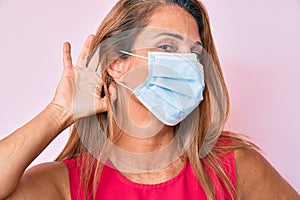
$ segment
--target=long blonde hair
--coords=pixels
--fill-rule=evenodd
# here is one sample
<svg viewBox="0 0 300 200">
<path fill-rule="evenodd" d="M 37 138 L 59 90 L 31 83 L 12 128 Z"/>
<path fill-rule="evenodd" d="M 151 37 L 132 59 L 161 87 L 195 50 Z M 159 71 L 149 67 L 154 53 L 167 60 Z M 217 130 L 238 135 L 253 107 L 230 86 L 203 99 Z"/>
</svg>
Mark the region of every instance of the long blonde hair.
<svg viewBox="0 0 300 200">
<path fill-rule="evenodd" d="M 220 160 L 220 153 L 229 153 L 238 148 L 252 148 L 254 145 L 240 138 L 232 132 L 223 137 L 223 132 L 224 125 L 229 114 L 229 95 L 225 83 L 211 32 L 207 11 L 201 2 L 194 0 L 120 0 L 113 8 L 103 21 L 98 29 L 91 51 L 91 56 L 99 47 L 104 48 L 103 52 L 110 53 L 117 56 L 121 44 L 124 50 L 130 51 L 133 43 L 133 40 L 125 40 L 121 37 L 116 39 L 114 45 L 106 46 L 101 44 L 106 40 L 123 33 L 132 30 L 130 39 L 134 39 L 138 32 L 133 32 L 139 28 L 143 28 L 147 26 L 149 19 L 155 10 L 159 7 L 167 5 L 176 5 L 182 8 L 192 15 L 197 21 L 200 36 L 207 55 L 202 61 L 205 73 L 208 74 L 205 78 L 206 88 L 204 92 L 204 99 L 199 107 L 200 113 L 200 120 L 192 120 L 190 124 L 198 124 L 190 127 L 198 127 L 196 137 L 187 152 L 188 158 L 199 182 L 202 186 L 206 194 L 208 199 L 216 199 L 216 189 L 210 176 L 205 167 L 206 166 L 214 171 L 224 186 L 224 191 L 227 190 L 233 199 L 237 198 L 235 188 Z M 82 140 L 96 141 L 98 136 L 93 127 L 90 116 L 79 120 L 81 131 L 77 130 L 78 126 L 73 126 L 70 137 L 65 147 L 56 160 L 61 161 L 68 158 L 80 156 L 82 162 L 81 173 L 85 196 L 90 192 L 95 197 L 96 190 L 102 173 L 103 165 L 95 160 L 85 147 Z M 107 112 L 98 114 L 97 119 L 101 125 L 104 136 L 113 140 L 113 135 L 112 131 L 113 121 L 111 106 Z M 104 66 L 102 71 L 104 83 L 103 94 L 109 96 L 108 87 L 113 80 L 107 73 Z M 217 141 L 224 140 L 224 138 L 232 142 L 228 145 L 218 145 Z M 93 180 L 93 192 L 88 190 L 88 186 Z M 111 61 L 99 61 L 107 64 Z M 104 144 L 95 144 L 98 145 L 106 145 Z"/>
</svg>

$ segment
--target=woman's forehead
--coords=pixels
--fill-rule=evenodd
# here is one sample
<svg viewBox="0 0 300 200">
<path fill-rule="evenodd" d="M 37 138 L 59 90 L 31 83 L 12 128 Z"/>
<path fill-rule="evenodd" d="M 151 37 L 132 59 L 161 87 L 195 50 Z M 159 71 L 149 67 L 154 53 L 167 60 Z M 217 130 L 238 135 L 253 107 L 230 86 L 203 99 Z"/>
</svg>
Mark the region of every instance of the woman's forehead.
<svg viewBox="0 0 300 200">
<path fill-rule="evenodd" d="M 194 17 L 189 13 L 183 9 L 178 6 L 174 5 L 166 5 L 168 6 L 163 6 L 158 8 L 153 14 L 150 19 L 148 24 L 147 27 L 153 27 L 160 28 L 165 30 L 169 30 L 170 32 L 174 32 L 180 35 L 185 36 L 195 41 L 200 41 L 200 36 L 198 26 L 196 21 Z"/>
<path fill-rule="evenodd" d="M 181 32 L 177 32 L 171 29 L 162 28 L 156 27 L 146 27 L 141 30 L 139 34 L 135 39 L 132 49 L 133 50 L 145 49 L 152 48 L 157 44 L 161 43 L 162 42 L 168 42 L 168 43 L 172 41 L 176 43 L 177 44 L 181 44 L 185 46 L 191 47 L 197 45 L 201 45 L 202 47 L 202 43 L 199 38 L 199 40 L 194 40 L 190 38 L 186 35 Z"/>
</svg>

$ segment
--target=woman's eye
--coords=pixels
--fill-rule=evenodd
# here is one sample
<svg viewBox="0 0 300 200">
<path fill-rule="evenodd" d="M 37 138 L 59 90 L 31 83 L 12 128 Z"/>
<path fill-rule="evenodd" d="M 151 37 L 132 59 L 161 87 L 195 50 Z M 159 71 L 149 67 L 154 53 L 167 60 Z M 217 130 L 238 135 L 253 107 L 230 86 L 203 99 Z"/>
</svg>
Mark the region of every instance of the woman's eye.
<svg viewBox="0 0 300 200">
<path fill-rule="evenodd" d="M 171 45 L 167 44 L 162 44 L 164 45 L 159 45 L 158 48 L 167 52 L 175 52 L 175 48 Z"/>
</svg>

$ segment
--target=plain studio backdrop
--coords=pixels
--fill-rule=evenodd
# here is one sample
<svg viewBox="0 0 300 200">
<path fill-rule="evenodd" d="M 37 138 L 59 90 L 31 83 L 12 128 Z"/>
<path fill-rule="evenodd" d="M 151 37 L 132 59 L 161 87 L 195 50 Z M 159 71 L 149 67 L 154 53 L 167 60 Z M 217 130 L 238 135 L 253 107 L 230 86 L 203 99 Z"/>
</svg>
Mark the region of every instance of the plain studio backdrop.
<svg viewBox="0 0 300 200">
<path fill-rule="evenodd" d="M 265 156 L 278 171 L 300 192 L 300 144 L 300 77 L 300 25 L 300 0 L 253 0 L 249 1 L 229 0 L 225 1 L 204 0 L 210 15 L 212 29 L 231 99 L 231 113 L 226 128 L 233 131 L 244 133 L 250 137 L 263 151 Z M 76 63 L 80 51 L 87 35 L 96 31 L 97 27 L 116 1 L 98 0 L 81 0 L 73 1 L 69 0 L 35 1 L 0 0 L 0 61 L 1 65 L 0 82 L 1 97 L 0 102 L 0 138 L 4 137 L 28 121 L 41 111 L 52 99 L 62 72 L 62 45 L 64 41 L 69 41 L 72 46 L 72 55 Z M 69 129 L 58 136 L 32 164 L 53 160 L 63 148 L 69 133 Z"/>
</svg>

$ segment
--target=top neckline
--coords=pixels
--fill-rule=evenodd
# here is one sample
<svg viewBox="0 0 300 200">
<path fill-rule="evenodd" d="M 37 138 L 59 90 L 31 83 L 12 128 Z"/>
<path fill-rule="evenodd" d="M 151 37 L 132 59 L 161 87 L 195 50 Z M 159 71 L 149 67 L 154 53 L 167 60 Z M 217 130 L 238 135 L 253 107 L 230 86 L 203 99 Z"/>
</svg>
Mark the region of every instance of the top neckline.
<svg viewBox="0 0 300 200">
<path fill-rule="evenodd" d="M 189 160 L 187 159 L 183 167 L 179 172 L 179 173 L 172 178 L 166 181 L 158 183 L 153 184 L 149 184 L 139 183 L 133 181 L 127 178 L 123 175 L 117 169 L 110 167 L 106 165 L 105 166 L 103 170 L 103 172 L 105 171 L 109 171 L 120 181 L 125 184 L 131 186 L 129 187 L 147 188 L 156 188 L 163 187 L 174 184 L 185 175 L 187 171 L 190 166 Z"/>
</svg>

